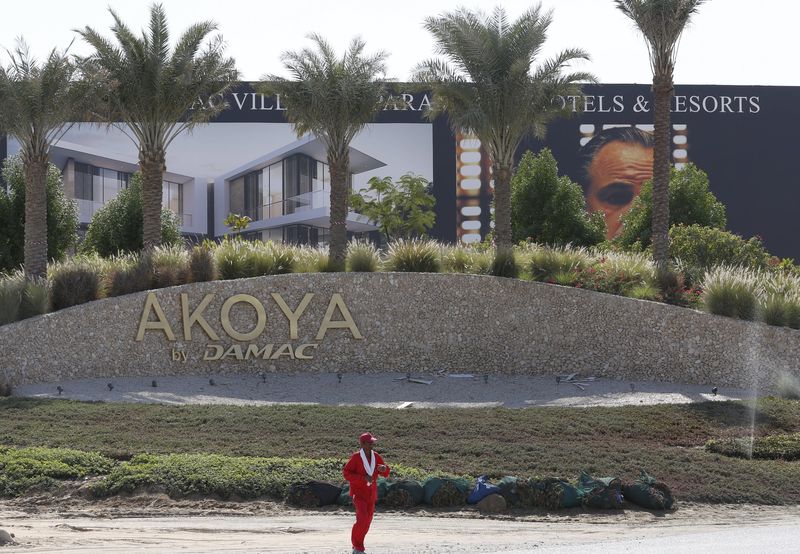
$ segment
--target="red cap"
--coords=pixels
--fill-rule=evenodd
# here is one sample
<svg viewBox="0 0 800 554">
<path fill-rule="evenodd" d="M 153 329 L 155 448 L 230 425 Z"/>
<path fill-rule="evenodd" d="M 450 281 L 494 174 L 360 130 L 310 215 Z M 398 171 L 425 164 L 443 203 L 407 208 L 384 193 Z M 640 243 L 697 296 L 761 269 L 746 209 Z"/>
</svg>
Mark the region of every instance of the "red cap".
<svg viewBox="0 0 800 554">
<path fill-rule="evenodd" d="M 359 442 L 364 442 L 373 443 L 377 441 L 377 438 L 372 435 L 371 433 L 367 432 L 362 434 L 361 434 L 359 438 Z"/>
</svg>

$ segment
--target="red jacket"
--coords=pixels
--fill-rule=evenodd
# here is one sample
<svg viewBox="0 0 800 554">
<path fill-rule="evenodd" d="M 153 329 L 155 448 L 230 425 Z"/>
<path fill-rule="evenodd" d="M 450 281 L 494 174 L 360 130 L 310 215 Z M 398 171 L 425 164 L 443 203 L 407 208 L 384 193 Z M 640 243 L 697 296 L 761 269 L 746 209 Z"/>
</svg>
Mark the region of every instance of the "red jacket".
<svg viewBox="0 0 800 554">
<path fill-rule="evenodd" d="M 350 485 L 349 494 L 354 497 L 356 496 L 362 499 L 370 499 L 377 502 L 377 476 L 387 477 L 391 469 L 387 466 L 385 471 L 379 472 L 377 468 L 381 464 L 386 465 L 383 459 L 376 451 L 372 451 L 375 455 L 375 469 L 371 486 L 367 486 L 367 473 L 362 460 L 359 450 L 354 453 L 346 464 L 343 469 L 343 475 Z"/>
</svg>

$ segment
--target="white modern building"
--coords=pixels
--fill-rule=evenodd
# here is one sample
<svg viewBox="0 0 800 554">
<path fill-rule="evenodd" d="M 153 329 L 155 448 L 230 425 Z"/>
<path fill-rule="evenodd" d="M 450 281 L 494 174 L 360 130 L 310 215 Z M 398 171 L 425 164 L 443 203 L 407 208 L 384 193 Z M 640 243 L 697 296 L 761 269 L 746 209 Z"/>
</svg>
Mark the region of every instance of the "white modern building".
<svg viewBox="0 0 800 554">
<path fill-rule="evenodd" d="M 252 221 L 245 233 L 247 238 L 325 246 L 329 236 L 330 180 L 324 144 L 314 136 L 296 137 L 290 123 L 213 123 L 181 135 L 171 144 L 167 154 L 167 171 L 164 176 L 164 205 L 180 216 L 182 233 L 191 239 L 220 238 L 231 232 L 223 223 L 229 213 L 249 216 Z M 87 228 L 93 214 L 128 184 L 131 175 L 138 170 L 138 154 L 135 146 L 121 130 L 84 124 L 73 126 L 51 150 L 50 161 L 61 170 L 66 195 L 77 200 L 82 231 Z M 368 125 L 352 142 L 350 153 L 352 191 L 363 189 L 372 176 L 397 178 L 410 171 L 432 181 L 432 126 L 425 124 Z M 350 213 L 346 221 L 348 234 L 354 236 L 377 230 L 363 215 Z M 9 156 L 19 152 L 19 145 L 9 136 L 6 150 Z"/>
<path fill-rule="evenodd" d="M 224 207 L 223 212 L 249 216 L 252 221 L 245 234 L 249 238 L 321 246 L 329 242 L 330 200 L 330 175 L 323 142 L 310 134 L 302 138 L 247 163 L 216 179 L 214 190 L 222 192 L 221 203 Z M 351 174 L 349 181 L 352 190 L 352 176 L 383 167 L 384 163 L 352 147 L 349 152 Z M 377 229 L 365 216 L 350 212 L 346 221 L 348 234 L 356 235 Z"/>
</svg>

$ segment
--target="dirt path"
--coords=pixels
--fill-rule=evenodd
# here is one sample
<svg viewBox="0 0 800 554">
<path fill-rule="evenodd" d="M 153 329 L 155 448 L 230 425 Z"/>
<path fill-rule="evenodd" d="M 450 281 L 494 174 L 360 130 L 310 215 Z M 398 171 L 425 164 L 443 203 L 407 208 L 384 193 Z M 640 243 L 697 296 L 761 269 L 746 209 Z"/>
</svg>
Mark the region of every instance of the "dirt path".
<svg viewBox="0 0 800 554">
<path fill-rule="evenodd" d="M 476 512 L 415 513 L 378 512 L 367 542 L 368 551 L 386 554 L 416 553 L 420 554 L 566 552 L 576 551 L 655 552 L 731 551 L 744 552 L 792 552 L 800 542 L 800 507 L 720 506 L 681 504 L 678 510 L 663 515 L 637 510 L 610 512 L 571 510 L 552 513 L 532 513 L 481 519 Z M 216 552 L 349 553 L 349 530 L 354 518 L 350 512 L 339 509 L 323 512 L 288 510 L 277 504 L 254 502 L 173 501 L 157 496 L 78 505 L 59 513 L 41 512 L 16 503 L 0 502 L 0 527 L 14 533 L 19 544 L 7 551 L 42 552 Z"/>
</svg>

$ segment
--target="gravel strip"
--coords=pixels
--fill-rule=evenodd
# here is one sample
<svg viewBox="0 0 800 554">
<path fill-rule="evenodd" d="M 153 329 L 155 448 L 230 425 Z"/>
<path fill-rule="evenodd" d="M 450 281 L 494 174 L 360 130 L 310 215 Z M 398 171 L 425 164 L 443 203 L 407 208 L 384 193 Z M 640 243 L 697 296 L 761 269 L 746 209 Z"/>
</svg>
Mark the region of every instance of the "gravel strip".
<svg viewBox="0 0 800 554">
<path fill-rule="evenodd" d="M 574 377 L 577 384 L 562 379 L 558 383 L 556 376 L 434 375 L 414 374 L 411 378 L 432 383 L 426 384 L 409 381 L 407 375 L 346 373 L 336 374 L 297 374 L 265 373 L 260 375 L 218 375 L 145 378 L 98 378 L 19 386 L 14 389 L 14 396 L 38 398 L 60 398 L 88 401 L 175 404 L 286 405 L 294 404 L 361 405 L 384 408 L 411 409 L 451 407 L 458 408 L 496 407 L 521 408 L 536 406 L 566 406 L 573 407 L 671 404 L 748 399 L 772 391 L 722 388 L 713 393 L 711 386 Z"/>
</svg>

